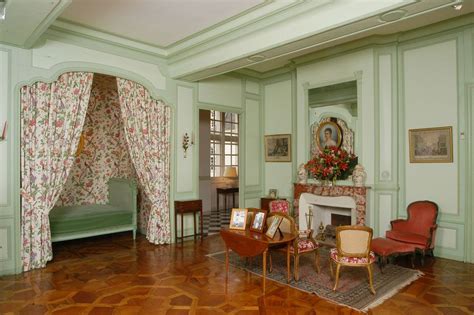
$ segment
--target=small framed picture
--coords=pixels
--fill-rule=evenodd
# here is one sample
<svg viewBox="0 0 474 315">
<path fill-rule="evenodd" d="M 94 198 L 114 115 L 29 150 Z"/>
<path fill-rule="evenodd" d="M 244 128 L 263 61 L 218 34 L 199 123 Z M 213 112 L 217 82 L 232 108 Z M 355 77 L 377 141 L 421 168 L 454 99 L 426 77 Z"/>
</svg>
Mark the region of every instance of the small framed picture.
<svg viewBox="0 0 474 315">
<path fill-rule="evenodd" d="M 255 211 L 252 222 L 250 228 L 250 230 L 257 232 L 262 233 L 265 225 L 267 213 L 263 210 L 259 210 Z"/>
<path fill-rule="evenodd" d="M 233 208 L 232 211 L 230 220 L 229 229 L 244 230 L 246 229 L 247 218 L 247 214 L 248 210 L 247 209 Z"/>
<path fill-rule="evenodd" d="M 272 198 L 276 199 L 278 194 L 276 193 L 278 192 L 277 189 L 269 189 L 269 197 Z"/>
<path fill-rule="evenodd" d="M 409 129 L 409 143 L 410 163 L 453 163 L 453 145 L 452 126 L 446 127 L 427 128 L 419 129 Z"/>
<path fill-rule="evenodd" d="M 265 135 L 265 162 L 291 162 L 291 134 L 280 134 L 276 135 Z"/>
<path fill-rule="evenodd" d="M 283 219 L 283 217 L 281 216 L 274 216 L 269 228 L 268 229 L 265 235 L 273 239 L 277 230 Z"/>
</svg>

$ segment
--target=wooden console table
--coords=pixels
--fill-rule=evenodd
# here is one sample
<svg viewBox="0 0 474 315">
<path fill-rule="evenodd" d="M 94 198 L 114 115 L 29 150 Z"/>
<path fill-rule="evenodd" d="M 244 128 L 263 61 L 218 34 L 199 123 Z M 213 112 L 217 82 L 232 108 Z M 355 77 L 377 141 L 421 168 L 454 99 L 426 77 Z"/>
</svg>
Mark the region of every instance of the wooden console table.
<svg viewBox="0 0 474 315">
<path fill-rule="evenodd" d="M 217 210 L 220 210 L 219 205 L 219 198 L 220 194 L 223 194 L 224 196 L 224 210 L 227 210 L 227 196 L 228 194 L 232 194 L 232 206 L 235 207 L 235 193 L 237 193 L 239 192 L 239 188 L 237 187 L 233 187 L 229 188 L 216 188 L 217 196 Z"/>
<path fill-rule="evenodd" d="M 274 239 L 269 238 L 265 234 L 251 231 L 247 229 L 244 231 L 239 230 L 221 229 L 220 234 L 224 241 L 226 246 L 226 275 L 228 274 L 229 266 L 229 249 L 235 252 L 242 257 L 254 257 L 263 254 L 263 260 L 262 281 L 263 291 L 265 291 L 266 269 L 267 254 L 269 247 L 279 245 L 287 244 L 287 281 L 290 282 L 290 248 L 292 243 L 297 236 L 289 233 L 282 233 L 282 235 L 276 232 Z"/>
<path fill-rule="evenodd" d="M 193 214 L 194 224 L 194 237 L 196 240 L 196 236 L 199 235 L 203 238 L 203 221 L 202 204 L 202 200 L 198 199 L 197 200 L 175 201 L 175 241 L 177 242 L 179 238 L 183 241 L 184 237 L 184 227 L 183 220 L 184 214 L 191 213 Z M 177 217 L 179 213 L 181 217 L 181 237 L 178 238 L 177 221 Z M 199 213 L 200 217 L 200 234 L 196 233 L 196 213 Z"/>
</svg>

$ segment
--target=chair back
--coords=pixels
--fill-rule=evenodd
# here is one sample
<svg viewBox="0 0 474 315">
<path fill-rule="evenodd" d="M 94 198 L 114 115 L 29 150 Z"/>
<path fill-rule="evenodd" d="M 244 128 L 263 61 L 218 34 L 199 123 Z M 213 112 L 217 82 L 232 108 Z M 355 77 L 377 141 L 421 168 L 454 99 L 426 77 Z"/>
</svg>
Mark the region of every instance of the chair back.
<svg viewBox="0 0 474 315">
<path fill-rule="evenodd" d="M 372 228 L 364 226 L 340 226 L 336 228 L 336 242 L 338 253 L 343 256 L 352 257 L 368 257 L 370 251 L 373 232 Z"/>
<path fill-rule="evenodd" d="M 436 224 L 438 213 L 438 205 L 431 201 L 426 200 L 422 201 L 416 201 L 409 204 L 407 208 L 407 213 L 408 217 L 407 220 L 410 225 L 410 230 L 414 233 L 430 237 L 430 227 Z"/>
<path fill-rule="evenodd" d="M 283 213 L 289 215 L 290 213 L 290 203 L 286 200 L 274 200 L 269 203 L 269 208 L 270 212 L 274 212 Z"/>
<path fill-rule="evenodd" d="M 288 215 L 287 214 L 274 212 L 275 213 L 269 213 L 267 217 L 266 224 L 267 222 L 267 228 L 271 225 L 272 221 L 278 216 L 283 217 L 283 219 L 279 227 L 281 231 L 281 232 L 286 233 L 295 234 L 297 230 L 296 231 L 296 227 L 294 219 Z"/>
</svg>

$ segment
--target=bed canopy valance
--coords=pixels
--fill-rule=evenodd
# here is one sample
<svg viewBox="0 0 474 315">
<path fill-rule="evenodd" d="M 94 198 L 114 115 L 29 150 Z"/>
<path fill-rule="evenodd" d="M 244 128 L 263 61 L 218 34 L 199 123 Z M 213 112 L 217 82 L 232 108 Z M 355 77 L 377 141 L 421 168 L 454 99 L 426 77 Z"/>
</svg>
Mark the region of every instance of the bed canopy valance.
<svg viewBox="0 0 474 315">
<path fill-rule="evenodd" d="M 51 83 L 39 82 L 21 88 L 20 94 L 21 116 L 21 179 L 22 213 L 21 230 L 23 271 L 44 267 L 52 257 L 51 237 L 48 214 L 55 204 L 66 182 L 73 163 L 83 126 L 89 101 L 93 77 L 93 73 L 83 72 L 67 72 Z M 147 239 L 154 244 L 170 243 L 169 201 L 170 177 L 170 107 L 160 100 L 153 99 L 147 89 L 138 83 L 117 77 L 117 87 L 119 98 L 121 116 L 128 149 L 140 183 L 151 203 L 146 232 Z"/>
</svg>

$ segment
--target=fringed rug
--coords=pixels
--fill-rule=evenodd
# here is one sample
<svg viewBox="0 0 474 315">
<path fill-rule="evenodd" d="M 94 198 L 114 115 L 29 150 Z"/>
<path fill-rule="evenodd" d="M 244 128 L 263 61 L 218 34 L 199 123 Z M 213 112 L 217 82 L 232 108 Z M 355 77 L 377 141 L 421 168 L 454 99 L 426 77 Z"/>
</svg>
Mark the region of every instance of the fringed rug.
<svg viewBox="0 0 474 315">
<path fill-rule="evenodd" d="M 291 283 L 287 284 L 286 253 L 272 251 L 273 271 L 267 274 L 267 278 L 306 292 L 314 293 L 320 297 L 362 312 L 366 312 L 394 295 L 403 288 L 423 275 L 420 271 L 406 268 L 391 264 L 385 266 L 382 273 L 377 265 L 373 264 L 373 278 L 376 295 L 372 295 L 369 290 L 368 279 L 366 268 L 358 268 L 342 267 L 337 292 L 332 291 L 334 281 L 330 274 L 327 248 L 320 248 L 320 259 L 321 273 L 317 274 L 314 265 L 314 254 L 300 255 L 299 281 L 295 282 L 292 278 Z M 262 257 L 254 257 L 249 264 L 246 260 L 231 251 L 229 259 L 230 264 L 258 275 L 262 275 Z M 225 251 L 207 255 L 225 263 Z M 293 259 L 292 261 L 292 272 L 293 270 Z"/>
</svg>

